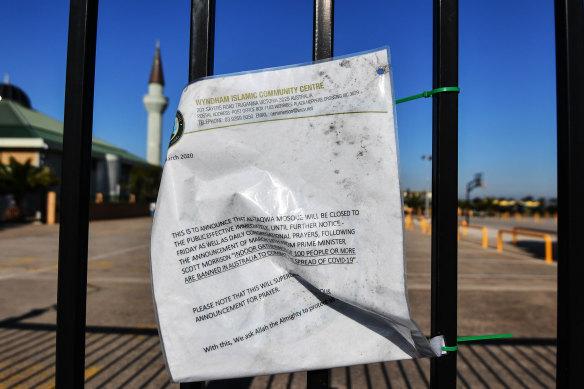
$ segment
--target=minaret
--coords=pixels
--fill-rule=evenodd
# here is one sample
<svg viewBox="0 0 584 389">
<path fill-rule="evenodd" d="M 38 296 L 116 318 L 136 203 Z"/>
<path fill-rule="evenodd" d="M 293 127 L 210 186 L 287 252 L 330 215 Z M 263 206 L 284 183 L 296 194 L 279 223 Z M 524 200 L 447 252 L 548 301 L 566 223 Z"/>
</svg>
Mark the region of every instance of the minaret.
<svg viewBox="0 0 584 389">
<path fill-rule="evenodd" d="M 162 119 L 162 115 L 166 108 L 168 103 L 168 98 L 163 95 L 164 78 L 163 77 L 159 42 L 157 42 L 155 54 L 149 82 L 149 92 L 143 97 L 143 102 L 148 113 L 147 151 L 147 161 L 151 164 L 156 165 L 160 165 L 161 155 Z"/>
</svg>

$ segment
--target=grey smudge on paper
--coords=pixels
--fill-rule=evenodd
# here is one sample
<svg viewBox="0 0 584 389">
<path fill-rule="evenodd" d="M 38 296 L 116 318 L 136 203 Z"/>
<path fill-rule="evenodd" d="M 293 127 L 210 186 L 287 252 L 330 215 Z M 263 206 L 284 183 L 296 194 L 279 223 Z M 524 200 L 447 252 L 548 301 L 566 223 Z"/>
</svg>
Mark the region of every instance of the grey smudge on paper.
<svg viewBox="0 0 584 389">
<path fill-rule="evenodd" d="M 342 60 L 339 64 L 339 66 L 349 68 L 351 67 L 351 62 L 347 59 Z"/>
</svg>

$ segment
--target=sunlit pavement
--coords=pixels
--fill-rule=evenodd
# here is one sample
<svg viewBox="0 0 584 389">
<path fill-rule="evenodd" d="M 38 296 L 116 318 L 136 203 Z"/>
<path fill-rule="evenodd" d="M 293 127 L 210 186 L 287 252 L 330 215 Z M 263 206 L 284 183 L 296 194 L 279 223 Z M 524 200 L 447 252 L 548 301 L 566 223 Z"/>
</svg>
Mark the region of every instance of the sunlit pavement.
<svg viewBox="0 0 584 389">
<path fill-rule="evenodd" d="M 487 249 L 483 249 L 477 236 L 469 234 L 459 242 L 459 336 L 505 333 L 514 333 L 515 339 L 493 344 L 461 344 L 458 354 L 458 387 L 555 387 L 556 264 L 546 264 L 542 258 L 543 244 L 536 240 L 516 247 L 505 244 L 503 252 L 496 252 L 496 242 L 492 238 Z M 86 388 L 147 388 L 178 387 L 169 383 L 156 332 L 149 277 L 149 242 L 151 218 L 93 222 L 90 226 L 86 354 Z M 29 225 L 23 226 L 0 225 L 0 388 L 54 387 L 57 257 L 58 245 L 58 226 Z M 381 363 L 332 369 L 331 386 L 337 388 L 419 388 L 429 386 L 429 360 Z M 418 224 L 414 230 L 407 232 L 406 239 L 409 294 L 413 317 L 425 333 L 430 334 L 430 236 L 421 232 Z M 210 383 L 209 388 L 305 388 L 305 372 Z M 500 221 L 486 219 L 490 237 Z"/>
</svg>

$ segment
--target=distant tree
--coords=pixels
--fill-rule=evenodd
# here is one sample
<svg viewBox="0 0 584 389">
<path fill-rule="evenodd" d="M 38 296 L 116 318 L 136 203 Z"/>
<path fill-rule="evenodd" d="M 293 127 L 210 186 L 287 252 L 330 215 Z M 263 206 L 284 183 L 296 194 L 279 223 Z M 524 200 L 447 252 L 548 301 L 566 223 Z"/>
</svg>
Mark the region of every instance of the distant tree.
<svg viewBox="0 0 584 389">
<path fill-rule="evenodd" d="M 23 165 L 11 156 L 7 165 L 0 164 L 0 194 L 11 194 L 15 203 L 15 214 L 20 216 L 16 218 L 23 218 L 22 205 L 25 195 L 39 192 L 48 187 L 53 186 L 59 183 L 58 179 L 47 166 L 33 166 L 29 158 Z"/>
<path fill-rule="evenodd" d="M 409 192 L 404 200 L 405 205 L 414 209 L 419 209 L 423 207 L 423 197 L 420 192 Z"/>
<path fill-rule="evenodd" d="M 558 202 L 557 203 L 557 198 L 551 198 L 549 201 L 549 203 L 546 209 L 548 212 L 553 213 L 557 212 Z"/>
<path fill-rule="evenodd" d="M 543 197 L 539 197 L 537 201 L 539 202 L 538 211 L 538 212 L 543 213 L 546 211 L 546 207 L 547 203 L 545 198 Z"/>
<path fill-rule="evenodd" d="M 484 211 L 486 208 L 486 203 L 484 199 L 479 197 L 476 197 L 472 199 L 471 208 L 472 209 L 475 211 Z"/>
<path fill-rule="evenodd" d="M 157 198 L 162 172 L 162 168 L 158 166 L 135 166 L 131 168 L 130 175 L 130 180 L 128 186 L 129 192 L 135 194 L 137 202 L 154 202 Z"/>
<path fill-rule="evenodd" d="M 496 211 L 497 207 L 496 202 L 495 204 L 496 199 L 493 197 L 489 197 L 485 200 L 487 200 L 487 210 L 491 212 L 492 212 Z"/>
<path fill-rule="evenodd" d="M 491 197 L 488 197 L 481 199 L 478 205 L 478 209 L 481 211 L 485 212 L 488 214 L 494 214 L 498 207 L 495 203 L 495 198 Z"/>
</svg>

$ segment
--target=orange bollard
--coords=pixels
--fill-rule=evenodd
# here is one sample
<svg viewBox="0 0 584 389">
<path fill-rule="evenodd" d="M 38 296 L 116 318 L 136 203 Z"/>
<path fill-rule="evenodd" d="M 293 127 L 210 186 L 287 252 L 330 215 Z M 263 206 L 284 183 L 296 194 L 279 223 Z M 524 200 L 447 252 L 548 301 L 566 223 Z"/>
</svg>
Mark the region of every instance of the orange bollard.
<svg viewBox="0 0 584 389">
<path fill-rule="evenodd" d="M 470 228 L 474 229 L 478 229 L 482 231 L 482 247 L 484 248 L 488 248 L 488 231 L 486 227 L 482 226 L 469 225 L 463 220 L 459 225 L 460 228 L 462 225 L 462 229 L 463 231 L 462 236 L 467 236 L 468 230 Z M 458 240 L 460 240 L 460 229 L 458 229 L 457 234 Z"/>
<path fill-rule="evenodd" d="M 55 224 L 56 214 L 56 194 L 54 191 L 50 191 L 47 195 L 47 217 L 46 224 L 49 225 L 53 225 Z"/>
<path fill-rule="evenodd" d="M 508 230 L 504 229 L 498 230 L 497 241 L 497 251 L 503 251 L 502 238 L 503 233 L 509 233 L 513 234 L 513 244 L 516 244 L 516 236 L 520 235 L 543 238 L 545 243 L 545 263 L 553 263 L 552 252 L 552 241 L 550 235 L 544 233 L 525 231 L 519 231 L 519 228 L 516 227 L 512 230 Z"/>
<path fill-rule="evenodd" d="M 425 233 L 427 229 L 427 222 L 425 218 L 421 218 L 419 219 L 420 221 L 421 229 L 423 233 Z"/>
<path fill-rule="evenodd" d="M 414 228 L 414 226 L 411 215 L 409 213 L 405 218 L 405 229 L 413 230 Z"/>
<path fill-rule="evenodd" d="M 545 235 L 544 239 L 545 243 L 545 262 L 548 263 L 553 263 L 552 254 L 552 243 L 551 238 L 549 235 Z"/>
</svg>

